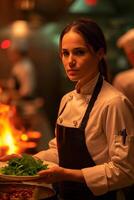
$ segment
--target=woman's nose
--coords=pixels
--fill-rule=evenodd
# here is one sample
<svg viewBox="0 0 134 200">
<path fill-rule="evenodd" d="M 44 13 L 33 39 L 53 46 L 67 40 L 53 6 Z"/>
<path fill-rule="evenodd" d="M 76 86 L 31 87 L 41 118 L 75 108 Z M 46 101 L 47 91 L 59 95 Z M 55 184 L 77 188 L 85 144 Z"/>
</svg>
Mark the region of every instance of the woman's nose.
<svg viewBox="0 0 134 200">
<path fill-rule="evenodd" d="M 70 57 L 69 60 L 69 65 L 70 67 L 74 67 L 76 64 L 76 62 L 74 58 Z"/>
</svg>

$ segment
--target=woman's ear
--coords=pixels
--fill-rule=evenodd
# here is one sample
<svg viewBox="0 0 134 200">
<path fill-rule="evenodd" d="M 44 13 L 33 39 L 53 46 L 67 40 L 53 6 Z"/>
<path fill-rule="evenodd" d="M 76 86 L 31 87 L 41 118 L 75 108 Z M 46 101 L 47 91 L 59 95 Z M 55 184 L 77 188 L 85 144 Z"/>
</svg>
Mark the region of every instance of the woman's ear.
<svg viewBox="0 0 134 200">
<path fill-rule="evenodd" d="M 99 62 L 104 56 L 104 50 L 105 49 L 101 48 L 97 51 L 97 55 Z"/>
</svg>

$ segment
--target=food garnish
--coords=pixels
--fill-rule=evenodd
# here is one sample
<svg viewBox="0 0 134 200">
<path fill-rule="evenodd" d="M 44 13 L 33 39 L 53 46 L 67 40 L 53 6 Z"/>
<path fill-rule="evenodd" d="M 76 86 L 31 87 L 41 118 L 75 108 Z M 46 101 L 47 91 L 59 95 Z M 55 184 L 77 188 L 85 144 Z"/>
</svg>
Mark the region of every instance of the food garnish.
<svg viewBox="0 0 134 200">
<path fill-rule="evenodd" d="M 33 158 L 31 155 L 27 154 L 23 154 L 22 157 L 23 158 L 12 158 L 12 159 L 8 161 L 7 166 L 3 167 L 0 169 L 0 173 L 7 175 L 24 176 L 32 176 L 37 175 L 37 171 L 38 173 L 41 169 L 42 170 L 48 169 L 48 165 L 47 164 L 43 164 L 43 161 L 42 160 Z"/>
</svg>

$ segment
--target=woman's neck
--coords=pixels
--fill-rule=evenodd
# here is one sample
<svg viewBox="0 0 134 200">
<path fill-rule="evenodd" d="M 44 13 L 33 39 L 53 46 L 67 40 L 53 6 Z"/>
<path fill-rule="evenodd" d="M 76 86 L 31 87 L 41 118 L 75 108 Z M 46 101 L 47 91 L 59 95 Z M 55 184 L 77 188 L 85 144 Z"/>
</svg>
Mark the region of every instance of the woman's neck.
<svg viewBox="0 0 134 200">
<path fill-rule="evenodd" d="M 96 77 L 99 72 L 97 70 L 96 72 L 91 75 L 91 74 L 88 75 L 78 81 L 76 85 L 76 89 L 78 93 L 80 93 L 80 89 L 85 85 L 87 85 L 85 84 L 89 82 Z"/>
</svg>

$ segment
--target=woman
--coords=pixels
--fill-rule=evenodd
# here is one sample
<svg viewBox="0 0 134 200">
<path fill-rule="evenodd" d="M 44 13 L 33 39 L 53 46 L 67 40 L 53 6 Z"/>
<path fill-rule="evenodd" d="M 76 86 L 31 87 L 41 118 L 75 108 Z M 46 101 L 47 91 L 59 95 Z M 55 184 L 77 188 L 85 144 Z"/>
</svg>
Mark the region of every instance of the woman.
<svg viewBox="0 0 134 200">
<path fill-rule="evenodd" d="M 50 143 L 50 147 L 48 150 L 39 152 L 34 156 L 43 160 L 51 161 L 60 164 L 47 170 L 41 171 L 39 173 L 43 181 L 50 183 L 59 183 L 59 193 L 60 199 L 67 200 L 116 200 L 116 190 L 129 185 L 133 183 L 134 177 L 134 161 L 133 157 L 134 145 L 134 123 L 133 107 L 126 97 L 115 89 L 105 80 L 106 70 L 105 56 L 106 54 L 106 45 L 103 33 L 96 23 L 89 19 L 78 19 L 65 27 L 60 38 L 60 54 L 67 75 L 70 80 L 76 82 L 76 88 L 64 96 L 61 102 L 56 128 L 56 137 Z"/>
</svg>

